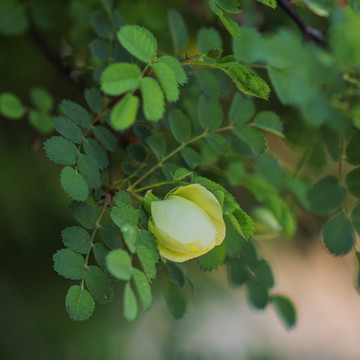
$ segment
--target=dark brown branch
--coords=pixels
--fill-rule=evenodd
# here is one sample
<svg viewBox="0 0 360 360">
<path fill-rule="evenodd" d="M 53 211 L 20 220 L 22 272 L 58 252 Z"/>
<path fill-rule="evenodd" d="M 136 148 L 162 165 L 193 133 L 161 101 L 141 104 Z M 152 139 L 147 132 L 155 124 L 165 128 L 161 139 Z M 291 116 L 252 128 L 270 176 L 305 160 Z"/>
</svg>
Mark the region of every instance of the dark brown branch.
<svg viewBox="0 0 360 360">
<path fill-rule="evenodd" d="M 324 48 L 329 48 L 329 45 L 327 41 L 319 30 L 309 27 L 301 18 L 291 5 L 288 0 L 277 0 L 279 5 L 295 22 L 302 32 L 305 40 L 309 40 L 313 41 L 317 44 Z"/>
</svg>

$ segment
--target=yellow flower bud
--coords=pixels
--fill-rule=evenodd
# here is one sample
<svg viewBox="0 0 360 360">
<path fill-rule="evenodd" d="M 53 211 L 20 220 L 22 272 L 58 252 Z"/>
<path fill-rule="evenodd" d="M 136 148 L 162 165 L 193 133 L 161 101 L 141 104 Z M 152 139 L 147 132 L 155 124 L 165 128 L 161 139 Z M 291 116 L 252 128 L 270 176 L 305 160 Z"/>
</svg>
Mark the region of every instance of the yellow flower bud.
<svg viewBox="0 0 360 360">
<path fill-rule="evenodd" d="M 180 187 L 168 194 L 164 200 L 151 202 L 151 217 L 149 221 L 149 229 L 155 236 L 157 240 L 160 255 L 169 260 L 176 262 L 183 262 L 190 259 L 198 257 L 206 253 L 212 249 L 217 245 L 221 244 L 224 239 L 226 230 L 221 206 L 215 196 L 204 187 L 198 184 L 191 184 L 191 185 Z"/>
</svg>

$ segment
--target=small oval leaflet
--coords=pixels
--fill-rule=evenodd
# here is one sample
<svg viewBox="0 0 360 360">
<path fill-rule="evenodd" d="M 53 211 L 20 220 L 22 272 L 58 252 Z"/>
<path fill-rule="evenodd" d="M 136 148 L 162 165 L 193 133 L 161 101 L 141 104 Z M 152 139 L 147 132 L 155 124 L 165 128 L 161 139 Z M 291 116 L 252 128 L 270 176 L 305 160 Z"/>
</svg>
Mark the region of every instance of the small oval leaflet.
<svg viewBox="0 0 360 360">
<path fill-rule="evenodd" d="M 69 290 L 67 294 L 65 304 L 66 302 L 66 309 L 70 317 L 74 320 L 82 321 L 88 319 L 92 314 L 94 310 L 95 306 L 94 300 L 88 292 L 88 291 L 77 285 L 73 285 Z"/>
</svg>

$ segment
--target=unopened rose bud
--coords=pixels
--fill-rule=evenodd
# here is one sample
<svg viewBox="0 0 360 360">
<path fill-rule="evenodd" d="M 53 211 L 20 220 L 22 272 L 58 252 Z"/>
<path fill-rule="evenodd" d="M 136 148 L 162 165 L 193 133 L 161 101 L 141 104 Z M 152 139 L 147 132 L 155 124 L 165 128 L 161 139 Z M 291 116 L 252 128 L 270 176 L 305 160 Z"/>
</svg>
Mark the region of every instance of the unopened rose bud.
<svg viewBox="0 0 360 360">
<path fill-rule="evenodd" d="M 164 200 L 151 202 L 151 217 L 149 221 L 149 229 L 155 236 L 157 240 L 160 255 L 169 260 L 176 262 L 183 262 L 190 259 L 198 257 L 208 252 L 217 245 L 221 244 L 224 239 L 226 230 L 221 206 L 215 196 L 204 187 L 198 184 L 191 184 L 191 185 L 180 187 L 168 194 Z"/>
</svg>

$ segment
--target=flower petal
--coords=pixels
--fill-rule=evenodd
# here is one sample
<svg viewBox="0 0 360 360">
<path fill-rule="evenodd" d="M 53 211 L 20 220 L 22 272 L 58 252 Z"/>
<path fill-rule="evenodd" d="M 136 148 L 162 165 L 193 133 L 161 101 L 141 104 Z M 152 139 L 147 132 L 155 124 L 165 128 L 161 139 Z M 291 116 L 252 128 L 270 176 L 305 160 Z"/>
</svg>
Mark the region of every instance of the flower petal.
<svg viewBox="0 0 360 360">
<path fill-rule="evenodd" d="M 191 201 L 195 203 L 199 206 L 209 215 L 216 230 L 217 234 L 215 241 L 217 245 L 221 244 L 225 237 L 226 227 L 223 218 L 223 212 L 221 206 L 215 196 L 208 190 L 203 186 L 199 184 L 193 184 L 181 187 L 170 193 L 169 197 L 175 195 L 182 197 Z"/>
<path fill-rule="evenodd" d="M 200 250 L 204 248 L 208 248 L 210 243 L 216 238 L 216 229 L 209 215 L 199 206 L 194 202 L 179 196 L 171 195 L 164 200 L 151 203 L 151 210 L 153 221 L 157 228 L 172 238 L 177 242 L 182 244 L 197 243 L 202 247 Z"/>
<path fill-rule="evenodd" d="M 200 256 L 206 253 L 212 249 L 215 245 L 215 240 L 212 241 L 206 249 L 199 250 L 200 244 L 197 242 L 185 244 L 180 244 L 175 240 L 155 226 L 154 222 L 152 217 L 151 217 L 148 225 L 149 229 L 155 236 L 157 240 L 158 248 L 161 256 L 171 261 L 178 262 L 183 262 Z"/>
</svg>

